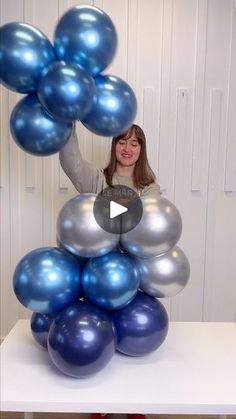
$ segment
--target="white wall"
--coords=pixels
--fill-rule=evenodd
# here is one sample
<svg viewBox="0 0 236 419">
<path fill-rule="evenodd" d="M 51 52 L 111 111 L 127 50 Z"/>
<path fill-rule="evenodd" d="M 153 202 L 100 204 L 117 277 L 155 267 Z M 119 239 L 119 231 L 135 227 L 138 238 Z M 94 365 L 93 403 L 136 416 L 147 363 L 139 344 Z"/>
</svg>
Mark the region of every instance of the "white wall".
<svg viewBox="0 0 236 419">
<path fill-rule="evenodd" d="M 172 320 L 211 321 L 236 321 L 236 89 L 236 0 L 96 0 L 85 2 L 103 8 L 114 21 L 119 36 L 119 48 L 113 63 L 106 73 L 114 74 L 127 80 L 134 89 L 138 99 L 138 109 L 137 122 L 143 126 L 147 136 L 150 162 L 155 171 L 164 194 L 175 203 L 181 213 L 183 221 L 183 232 L 179 244 L 188 256 L 191 266 L 191 279 L 186 288 L 176 297 L 164 300 Z M 1 87 L 1 296 L 1 332 L 3 337 L 18 319 L 32 314 L 19 304 L 12 290 L 12 274 L 19 259 L 27 252 L 37 247 L 55 244 L 55 228 L 57 215 L 64 202 L 75 195 L 75 191 L 59 167 L 58 156 L 38 158 L 23 153 L 14 143 L 9 132 L 10 111 L 20 96 Z M 53 32 L 58 18 L 71 6 L 84 2 L 76 0 L 1 0 L 1 24 L 11 21 L 25 21 L 38 27 L 52 40 Z M 94 136 L 77 123 L 82 153 L 97 165 L 104 165 L 110 146 L 110 139 Z"/>
</svg>

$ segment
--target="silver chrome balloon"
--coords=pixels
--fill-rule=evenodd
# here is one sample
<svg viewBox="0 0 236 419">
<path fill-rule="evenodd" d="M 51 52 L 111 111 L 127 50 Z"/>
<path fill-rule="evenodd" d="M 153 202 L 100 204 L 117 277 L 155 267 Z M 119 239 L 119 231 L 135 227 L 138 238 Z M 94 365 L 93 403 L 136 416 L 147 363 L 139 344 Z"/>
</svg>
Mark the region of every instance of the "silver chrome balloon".
<svg viewBox="0 0 236 419">
<path fill-rule="evenodd" d="M 146 293 L 151 296 L 160 298 L 163 297 L 172 297 L 179 293 L 186 285 L 189 279 L 190 273 L 190 264 L 184 252 L 177 246 L 176 246 L 163 255 L 152 258 L 136 258 L 136 262 L 141 278 L 140 288 Z"/>
<path fill-rule="evenodd" d="M 175 205 L 165 198 L 161 196 L 153 197 L 142 197 L 143 210 L 143 214 L 140 222 L 133 230 L 121 235 L 121 245 L 127 252 L 139 257 L 153 257 L 165 253 L 175 246 L 180 237 L 182 230 L 182 222 L 180 214 Z"/>
<path fill-rule="evenodd" d="M 94 217 L 93 208 L 96 197 L 96 194 L 85 193 L 69 200 L 62 208 L 58 216 L 57 223 L 57 234 L 59 242 L 70 252 L 78 256 L 87 257 L 96 257 L 104 255 L 112 250 L 117 246 L 119 239 L 119 235 L 114 235 L 104 230 L 99 226 Z"/>
</svg>

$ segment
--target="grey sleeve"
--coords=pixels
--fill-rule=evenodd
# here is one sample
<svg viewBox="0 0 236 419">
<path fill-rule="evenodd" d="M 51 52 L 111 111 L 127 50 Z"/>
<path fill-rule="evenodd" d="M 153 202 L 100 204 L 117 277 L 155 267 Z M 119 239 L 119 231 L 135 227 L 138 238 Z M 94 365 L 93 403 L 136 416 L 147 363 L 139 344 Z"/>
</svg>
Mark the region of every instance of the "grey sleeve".
<svg viewBox="0 0 236 419">
<path fill-rule="evenodd" d="M 101 176 L 102 174 L 100 170 L 92 166 L 88 161 L 84 160 L 82 156 L 79 147 L 78 140 L 75 130 L 71 137 L 64 147 L 60 150 L 59 155 L 60 163 L 63 169 L 66 174 L 70 179 L 72 183 L 79 193 L 96 193 L 98 188 L 98 183 L 101 183 Z"/>
<path fill-rule="evenodd" d="M 144 188 L 141 194 L 141 196 L 154 196 L 161 195 L 160 186 L 158 184 L 154 183 L 153 183 L 148 186 Z"/>
</svg>

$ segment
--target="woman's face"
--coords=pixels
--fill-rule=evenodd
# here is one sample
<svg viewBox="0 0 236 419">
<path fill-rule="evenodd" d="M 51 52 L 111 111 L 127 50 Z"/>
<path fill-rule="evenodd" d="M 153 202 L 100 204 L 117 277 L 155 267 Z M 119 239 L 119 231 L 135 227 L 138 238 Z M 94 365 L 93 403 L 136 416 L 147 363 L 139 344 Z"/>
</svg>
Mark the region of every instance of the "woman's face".
<svg viewBox="0 0 236 419">
<path fill-rule="evenodd" d="M 130 138 L 125 139 L 123 138 L 117 141 L 116 146 L 116 158 L 120 165 L 123 166 L 134 166 L 137 161 L 139 157 L 141 148 L 135 133 L 133 132 Z"/>
</svg>

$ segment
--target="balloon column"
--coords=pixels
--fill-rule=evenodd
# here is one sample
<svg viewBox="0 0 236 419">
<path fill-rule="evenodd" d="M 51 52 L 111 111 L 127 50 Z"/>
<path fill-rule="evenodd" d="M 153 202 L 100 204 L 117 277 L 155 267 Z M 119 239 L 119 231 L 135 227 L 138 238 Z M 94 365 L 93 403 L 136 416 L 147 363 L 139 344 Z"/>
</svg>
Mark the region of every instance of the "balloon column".
<svg viewBox="0 0 236 419">
<path fill-rule="evenodd" d="M 128 129 L 135 118 L 137 107 L 136 97 L 131 87 L 123 80 L 113 75 L 100 74 L 112 61 L 115 55 L 117 44 L 117 34 L 113 23 L 109 16 L 102 10 L 93 6 L 85 5 L 78 5 L 68 10 L 61 18 L 55 28 L 53 45 L 39 29 L 29 24 L 21 22 L 13 22 L 3 25 L 0 29 L 0 79 L 2 84 L 9 89 L 21 93 L 27 94 L 27 97 L 19 101 L 13 110 L 10 120 L 10 126 L 13 138 L 19 147 L 31 154 L 39 156 L 45 156 L 58 152 L 70 138 L 74 122 L 78 120 L 93 133 L 104 136 L 114 136 L 120 134 Z"/>
<path fill-rule="evenodd" d="M 190 274 L 189 262 L 183 251 L 176 244 L 182 231 L 182 221 L 177 208 L 168 200 L 162 196 L 142 198 L 143 214 L 140 222 L 134 229 L 122 235 L 104 232 L 97 224 L 93 212 L 94 194 L 83 194 L 66 202 L 57 217 L 57 241 L 59 248 L 48 247 L 36 249 L 25 255 L 16 267 L 13 279 L 14 291 L 19 301 L 33 312 L 31 319 L 31 332 L 37 343 L 48 350 L 49 356 L 54 365 L 65 374 L 79 378 L 86 377 L 99 371 L 107 365 L 116 351 L 129 356 L 143 356 L 157 349 L 164 341 L 167 335 L 169 322 L 166 310 L 159 298 L 176 296 L 186 285 Z"/>
<path fill-rule="evenodd" d="M 143 212 L 142 219 L 134 229 L 122 235 L 105 232 L 97 223 L 93 213 L 95 194 L 82 194 L 67 202 L 60 211 L 57 221 L 57 247 L 44 247 L 30 251 L 17 264 L 13 279 L 14 292 L 19 301 L 32 312 L 31 331 L 37 343 L 48 350 L 49 358 L 60 371 L 70 376 L 80 378 L 95 374 L 107 365 L 116 351 L 132 356 L 143 356 L 157 349 L 166 338 L 169 324 L 166 310 L 158 298 L 174 296 L 184 288 L 188 281 L 190 270 L 188 261 L 184 253 L 176 244 L 180 237 L 182 229 L 181 217 L 176 207 L 164 197 L 142 198 Z M 117 35 L 111 19 L 101 10 L 92 6 L 76 6 L 64 14 L 56 26 L 53 47 L 43 33 L 29 24 L 15 22 L 4 25 L 0 30 L 0 77 L 3 84 L 12 90 L 28 94 L 13 109 L 10 124 L 13 137 L 18 145 L 24 150 L 35 155 L 45 156 L 56 152 L 69 140 L 75 119 L 79 119 L 89 130 L 100 135 L 113 136 L 124 132 L 132 123 L 136 113 L 136 98 L 130 86 L 124 81 L 112 75 L 100 74 L 112 61 L 117 47 Z"/>
</svg>

